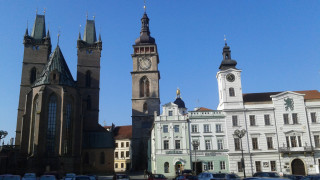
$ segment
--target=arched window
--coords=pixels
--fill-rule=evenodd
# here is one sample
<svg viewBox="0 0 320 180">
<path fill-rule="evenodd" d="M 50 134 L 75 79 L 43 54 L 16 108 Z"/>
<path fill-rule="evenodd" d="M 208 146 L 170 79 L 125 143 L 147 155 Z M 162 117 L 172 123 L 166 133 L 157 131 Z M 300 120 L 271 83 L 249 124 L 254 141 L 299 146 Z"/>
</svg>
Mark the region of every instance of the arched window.
<svg viewBox="0 0 320 180">
<path fill-rule="evenodd" d="M 86 87 L 90 87 L 91 85 L 91 71 L 87 71 L 86 74 Z"/>
<path fill-rule="evenodd" d="M 164 171 L 165 173 L 169 173 L 169 164 L 170 163 L 166 162 L 164 164 Z"/>
<path fill-rule="evenodd" d="M 37 68 L 33 67 L 30 72 L 30 84 L 33 84 L 36 79 L 36 75 L 37 71 L 36 73 L 36 69 Z"/>
<path fill-rule="evenodd" d="M 143 112 L 146 113 L 148 112 L 148 108 L 147 103 L 144 103 L 143 106 Z"/>
<path fill-rule="evenodd" d="M 32 117 L 30 138 L 31 138 L 30 145 L 30 153 L 35 154 L 35 145 L 34 141 L 35 135 L 35 127 L 36 115 L 38 111 L 39 106 L 38 108 L 39 100 L 38 96 L 37 94 L 33 101 L 33 108 Z"/>
<path fill-rule="evenodd" d="M 64 149 L 64 153 L 70 155 L 72 152 L 72 130 L 72 104 L 70 99 L 67 103 L 65 111 L 65 134 Z"/>
<path fill-rule="evenodd" d="M 57 97 L 54 95 L 52 95 L 49 100 L 48 109 L 48 120 L 47 137 L 46 141 L 47 147 L 47 151 L 48 155 L 50 155 L 54 154 L 55 144 L 55 136 L 56 128 L 57 104 Z"/>
<path fill-rule="evenodd" d="M 140 97 L 149 97 L 150 95 L 150 84 L 148 78 L 145 76 L 141 78 L 140 81 Z"/>
<path fill-rule="evenodd" d="M 89 154 L 90 153 L 86 152 L 84 158 L 84 164 L 89 164 Z"/>
<path fill-rule="evenodd" d="M 87 98 L 87 110 L 91 110 L 91 97 L 90 94 Z"/>
<path fill-rule="evenodd" d="M 234 88 L 229 88 L 229 96 L 235 96 L 235 93 Z"/>
<path fill-rule="evenodd" d="M 102 152 L 100 154 L 100 164 L 105 164 L 105 154 L 106 153 Z"/>
</svg>

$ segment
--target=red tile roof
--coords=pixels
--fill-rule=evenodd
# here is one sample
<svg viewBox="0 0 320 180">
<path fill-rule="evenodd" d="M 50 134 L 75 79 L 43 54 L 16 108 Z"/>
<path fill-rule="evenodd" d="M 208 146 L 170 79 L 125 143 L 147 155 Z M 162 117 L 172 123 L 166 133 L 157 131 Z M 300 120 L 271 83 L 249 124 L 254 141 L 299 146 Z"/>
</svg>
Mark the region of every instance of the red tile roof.
<svg viewBox="0 0 320 180">
<path fill-rule="evenodd" d="M 204 107 L 201 107 L 195 111 L 212 111 L 214 110 L 210 109 Z"/>
<path fill-rule="evenodd" d="M 253 93 L 243 94 L 243 101 L 246 102 L 256 102 L 267 101 L 271 101 L 271 95 L 274 95 L 282 93 L 283 92 L 267 92 L 263 93 Z M 305 94 L 304 99 L 307 100 L 316 99 L 320 99 L 320 92 L 317 90 L 308 90 L 304 91 L 292 91 L 301 94 Z"/>
<path fill-rule="evenodd" d="M 131 139 L 132 137 L 132 125 L 127 125 L 129 126 L 119 126 L 115 127 L 114 132 L 113 130 L 114 134 L 114 138 L 117 140 L 122 139 Z"/>
</svg>

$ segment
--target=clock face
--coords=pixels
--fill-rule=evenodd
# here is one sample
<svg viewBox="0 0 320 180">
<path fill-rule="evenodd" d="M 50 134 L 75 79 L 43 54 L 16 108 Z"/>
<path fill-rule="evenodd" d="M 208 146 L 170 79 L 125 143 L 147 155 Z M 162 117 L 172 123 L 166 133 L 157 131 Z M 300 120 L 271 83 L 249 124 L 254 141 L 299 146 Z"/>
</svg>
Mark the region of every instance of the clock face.
<svg viewBox="0 0 320 180">
<path fill-rule="evenodd" d="M 150 69 L 151 65 L 151 60 L 149 58 L 143 57 L 141 58 L 139 58 L 139 65 L 142 70 L 146 70 Z"/>
<path fill-rule="evenodd" d="M 235 75 L 231 73 L 230 73 L 226 75 L 226 79 L 230 82 L 233 82 L 235 79 Z"/>
</svg>

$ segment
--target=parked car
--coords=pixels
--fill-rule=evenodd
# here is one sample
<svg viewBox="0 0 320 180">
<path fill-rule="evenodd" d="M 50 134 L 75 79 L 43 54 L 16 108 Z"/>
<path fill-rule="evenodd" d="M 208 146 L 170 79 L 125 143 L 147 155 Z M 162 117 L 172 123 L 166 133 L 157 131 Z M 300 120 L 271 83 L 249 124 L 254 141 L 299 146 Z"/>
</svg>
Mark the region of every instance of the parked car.
<svg viewBox="0 0 320 180">
<path fill-rule="evenodd" d="M 90 174 L 86 175 L 90 177 L 90 180 L 97 180 L 98 179 L 96 175 L 92 174 Z"/>
<path fill-rule="evenodd" d="M 317 174 L 313 175 L 308 175 L 302 178 L 301 180 L 320 180 L 320 174 Z"/>
<path fill-rule="evenodd" d="M 90 177 L 85 175 L 78 175 L 74 177 L 73 180 L 90 180 Z"/>
<path fill-rule="evenodd" d="M 193 175 L 187 175 L 186 178 L 186 180 L 198 180 L 198 177 Z"/>
<path fill-rule="evenodd" d="M 55 175 L 42 175 L 40 178 L 40 180 L 57 180 Z"/>
<path fill-rule="evenodd" d="M 22 179 L 23 180 L 37 180 L 36 174 L 34 173 L 25 173 Z"/>
<path fill-rule="evenodd" d="M 283 177 L 293 180 L 299 180 L 303 178 L 305 176 L 299 175 L 294 175 L 288 174 L 284 174 Z"/>
<path fill-rule="evenodd" d="M 76 175 L 75 173 L 67 173 L 64 178 L 64 180 L 74 180 L 72 179 L 77 176 Z"/>
<path fill-rule="evenodd" d="M 227 179 L 227 173 L 213 173 L 213 178 L 210 180 L 223 180 Z"/>
<path fill-rule="evenodd" d="M 179 175 L 174 179 L 177 180 L 186 180 L 186 176 L 180 175 Z"/>
<path fill-rule="evenodd" d="M 204 173 L 200 173 L 198 176 L 198 180 L 211 180 L 213 178 L 213 174 L 208 172 L 202 172 Z"/>
<path fill-rule="evenodd" d="M 253 177 L 262 177 L 277 178 L 281 178 L 279 174 L 275 172 L 258 172 L 254 173 Z"/>
<path fill-rule="evenodd" d="M 153 174 L 149 176 L 148 180 L 167 180 L 167 178 L 162 174 Z"/>
<path fill-rule="evenodd" d="M 0 175 L 0 180 L 21 180 L 21 176 L 17 175 L 7 174 L 3 174 L 5 175 Z"/>
<path fill-rule="evenodd" d="M 184 174 L 188 174 L 192 175 L 193 173 L 194 172 L 190 169 L 184 169 L 181 174 L 183 175 Z"/>
<path fill-rule="evenodd" d="M 247 178 L 242 179 L 245 180 L 288 180 L 288 178 L 280 178 L 282 177 L 277 178 L 265 177 L 249 177 Z"/>
<path fill-rule="evenodd" d="M 124 174 L 116 174 L 113 176 L 113 180 L 130 180 L 130 177 L 128 175 Z"/>
</svg>

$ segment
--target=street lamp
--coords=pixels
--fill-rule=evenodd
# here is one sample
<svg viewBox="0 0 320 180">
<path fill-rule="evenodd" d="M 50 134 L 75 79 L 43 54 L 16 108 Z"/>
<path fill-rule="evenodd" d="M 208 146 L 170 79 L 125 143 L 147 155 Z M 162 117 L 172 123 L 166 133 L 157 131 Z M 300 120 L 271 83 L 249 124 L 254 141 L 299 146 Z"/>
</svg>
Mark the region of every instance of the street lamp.
<svg viewBox="0 0 320 180">
<path fill-rule="evenodd" d="M 234 131 L 234 135 L 240 139 L 241 143 L 241 155 L 242 153 L 241 163 L 244 174 L 244 178 L 246 178 L 245 167 L 244 159 L 243 148 L 242 143 L 242 139 L 245 135 L 246 134 L 246 130 L 245 129 L 239 130 L 238 129 Z"/>
<path fill-rule="evenodd" d="M 197 173 L 197 162 L 196 151 L 199 145 L 199 142 L 197 141 L 193 141 L 192 143 L 194 151 L 195 151 L 195 176 Z"/>
</svg>

